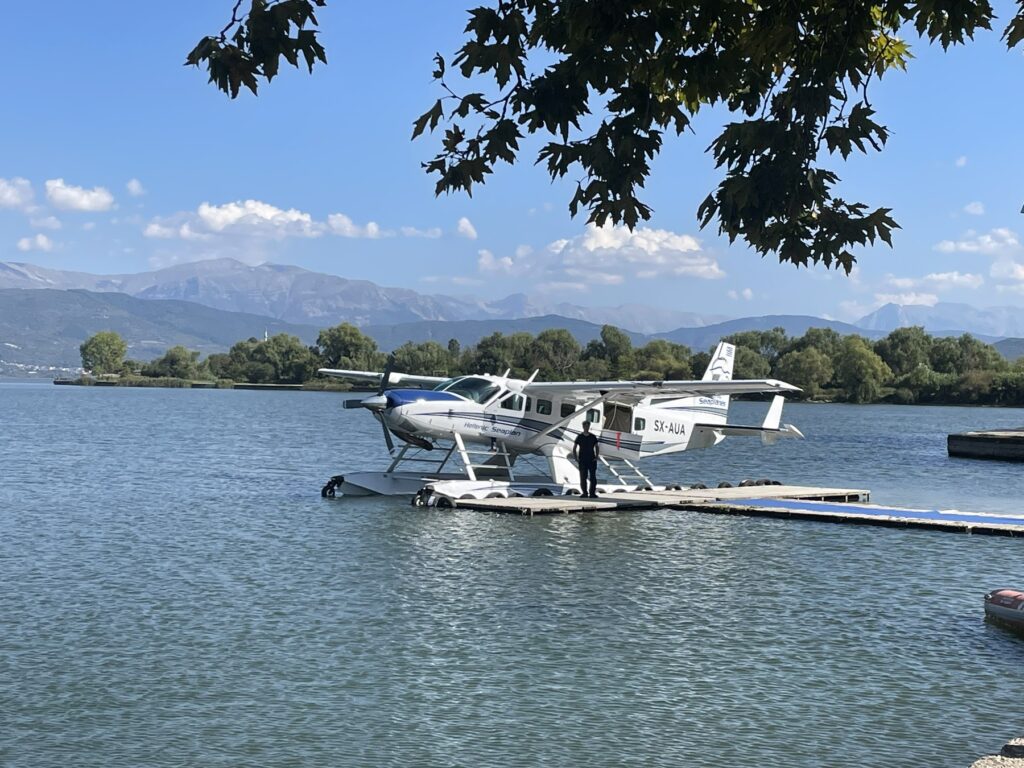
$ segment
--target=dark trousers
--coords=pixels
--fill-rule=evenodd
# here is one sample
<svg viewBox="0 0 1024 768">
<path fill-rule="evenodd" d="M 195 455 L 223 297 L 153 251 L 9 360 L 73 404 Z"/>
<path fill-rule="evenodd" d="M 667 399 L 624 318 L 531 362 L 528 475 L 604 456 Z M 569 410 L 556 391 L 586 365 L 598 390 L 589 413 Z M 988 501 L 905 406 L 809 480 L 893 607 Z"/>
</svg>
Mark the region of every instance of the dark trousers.
<svg viewBox="0 0 1024 768">
<path fill-rule="evenodd" d="M 584 496 L 592 495 L 596 495 L 596 474 L 597 462 L 587 463 L 579 463 L 580 477 L 580 481 L 581 491 Z M 588 477 L 589 479 L 589 492 L 588 489 Z"/>
</svg>

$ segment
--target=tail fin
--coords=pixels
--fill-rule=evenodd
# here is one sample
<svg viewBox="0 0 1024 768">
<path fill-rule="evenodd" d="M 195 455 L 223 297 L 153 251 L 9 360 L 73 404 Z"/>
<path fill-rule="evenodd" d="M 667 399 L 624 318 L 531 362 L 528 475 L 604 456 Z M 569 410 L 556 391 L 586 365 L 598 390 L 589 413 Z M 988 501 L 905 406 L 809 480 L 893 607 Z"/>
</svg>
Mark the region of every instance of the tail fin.
<svg viewBox="0 0 1024 768">
<path fill-rule="evenodd" d="M 706 371 L 702 379 L 704 381 L 727 381 L 732 379 L 735 351 L 734 345 L 724 342 L 720 342 L 713 355 Z"/>
</svg>

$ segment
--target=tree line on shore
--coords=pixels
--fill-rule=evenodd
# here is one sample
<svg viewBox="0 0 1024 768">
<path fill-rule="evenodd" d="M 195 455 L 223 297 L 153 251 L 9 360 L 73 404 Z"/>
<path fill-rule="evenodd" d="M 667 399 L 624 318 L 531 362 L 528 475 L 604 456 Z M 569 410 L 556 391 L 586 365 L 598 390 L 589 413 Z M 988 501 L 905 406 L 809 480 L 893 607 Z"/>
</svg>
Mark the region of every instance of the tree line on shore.
<svg viewBox="0 0 1024 768">
<path fill-rule="evenodd" d="M 445 346 L 435 341 L 404 344 L 388 354 L 378 349 L 376 342 L 349 323 L 321 330 L 315 345 L 307 346 L 294 336 L 282 333 L 262 340 L 251 338 L 237 343 L 226 353 L 215 353 L 200 361 L 200 353 L 177 345 L 150 363 L 126 359 L 127 345 L 119 335 L 108 330 L 96 334 L 81 345 L 82 367 L 96 375 L 112 374 L 147 380 L 307 384 L 316 380 L 318 367 L 380 371 L 389 361 L 395 370 L 426 375 L 451 376 L 476 373 L 501 373 L 510 368 L 512 376 L 527 378 L 537 369 L 538 380 L 679 379 L 700 378 L 709 362 L 711 350 L 694 352 L 688 346 L 658 339 L 636 347 L 626 333 L 610 324 L 603 327 L 599 337 L 582 346 L 566 329 L 548 329 L 536 335 L 525 332 L 509 334 L 495 333 L 466 348 L 453 338 Z M 857 335 L 843 336 L 828 328 L 811 328 L 801 336 L 791 338 L 782 328 L 737 333 L 723 338 L 737 346 L 734 378 L 779 378 L 802 388 L 802 398 L 854 402 L 942 403 L 1024 405 L 1024 358 L 1011 364 L 995 348 L 967 334 L 957 337 L 933 337 L 919 327 L 899 328 L 876 342 Z"/>
</svg>

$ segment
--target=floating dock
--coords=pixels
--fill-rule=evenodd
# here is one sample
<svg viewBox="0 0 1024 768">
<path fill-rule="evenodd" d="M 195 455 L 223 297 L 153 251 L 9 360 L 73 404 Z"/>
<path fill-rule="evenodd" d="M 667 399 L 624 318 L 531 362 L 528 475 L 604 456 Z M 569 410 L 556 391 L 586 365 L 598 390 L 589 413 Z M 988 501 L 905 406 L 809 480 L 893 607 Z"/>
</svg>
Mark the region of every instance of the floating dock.
<svg viewBox="0 0 1024 768">
<path fill-rule="evenodd" d="M 474 499 L 452 499 L 455 508 L 528 515 L 580 513 L 606 511 L 636 511 L 656 509 L 675 509 L 708 514 L 780 518 L 907 528 L 919 528 L 952 532 L 1024 537 L 1024 515 L 1019 516 L 961 512 L 957 510 L 924 510 L 884 506 L 866 503 L 870 494 L 867 490 L 777 485 L 730 488 L 617 492 L 590 499 L 577 496 L 521 497 Z"/>
<path fill-rule="evenodd" d="M 947 435 L 947 449 L 950 456 L 957 457 L 1014 461 L 1024 461 L 1024 429 L 1007 429 L 1001 430 L 974 431 Z"/>
</svg>

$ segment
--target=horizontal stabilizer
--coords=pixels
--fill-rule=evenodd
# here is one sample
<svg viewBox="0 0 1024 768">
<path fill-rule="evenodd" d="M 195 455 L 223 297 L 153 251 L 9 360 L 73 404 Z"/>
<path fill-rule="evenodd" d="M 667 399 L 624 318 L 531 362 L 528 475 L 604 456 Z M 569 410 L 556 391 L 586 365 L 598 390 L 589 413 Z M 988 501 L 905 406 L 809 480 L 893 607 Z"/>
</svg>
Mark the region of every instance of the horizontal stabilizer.
<svg viewBox="0 0 1024 768">
<path fill-rule="evenodd" d="M 743 436 L 747 437 L 760 436 L 764 445 L 773 445 L 780 437 L 804 438 L 799 429 L 790 424 L 785 424 L 775 428 L 769 428 L 762 426 L 756 426 L 723 424 L 694 424 L 689 447 L 695 448 L 706 447 L 716 444 L 727 436 Z"/>
</svg>

